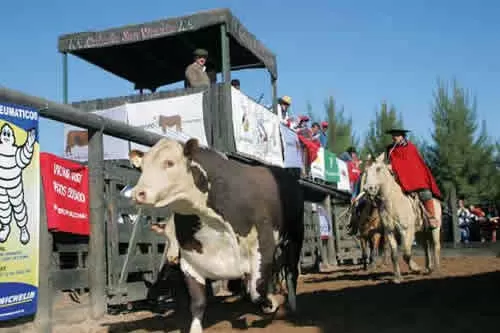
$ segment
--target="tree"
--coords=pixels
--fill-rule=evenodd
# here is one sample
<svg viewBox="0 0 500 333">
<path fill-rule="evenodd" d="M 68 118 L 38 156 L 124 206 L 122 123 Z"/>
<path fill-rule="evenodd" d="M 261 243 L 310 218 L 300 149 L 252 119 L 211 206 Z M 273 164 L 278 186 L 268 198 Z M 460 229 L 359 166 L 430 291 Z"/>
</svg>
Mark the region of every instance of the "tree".
<svg viewBox="0 0 500 333">
<path fill-rule="evenodd" d="M 369 153 L 373 156 L 379 156 L 377 155 L 385 151 L 386 147 L 392 142 L 391 136 L 385 133 L 388 130 L 394 128 L 404 128 L 403 123 L 402 116 L 398 113 L 393 105 L 388 106 L 387 102 L 383 101 L 380 106 L 380 109 L 375 112 L 375 118 L 370 121 L 369 129 L 364 140 L 364 146 L 362 152 L 363 155 Z"/>
<path fill-rule="evenodd" d="M 434 104 L 432 110 L 432 117 L 434 128 L 432 136 L 433 142 L 429 148 L 427 156 L 434 175 L 443 191 L 447 192 L 451 186 L 456 186 L 457 194 L 463 196 L 470 202 L 477 202 L 497 196 L 498 173 L 495 167 L 494 153 L 495 147 L 490 141 L 484 123 L 479 133 L 476 133 L 478 129 L 475 97 L 471 99 L 468 93 L 453 80 L 450 94 L 448 86 L 439 80 L 437 89 L 434 95 Z"/>
<path fill-rule="evenodd" d="M 325 102 L 325 110 L 328 117 L 328 138 L 327 149 L 337 154 L 340 154 L 352 146 L 356 147 L 358 144 L 357 138 L 353 135 L 352 124 L 352 117 L 347 118 L 344 114 L 344 109 L 342 105 L 338 110 L 334 99 L 331 95 Z"/>
</svg>

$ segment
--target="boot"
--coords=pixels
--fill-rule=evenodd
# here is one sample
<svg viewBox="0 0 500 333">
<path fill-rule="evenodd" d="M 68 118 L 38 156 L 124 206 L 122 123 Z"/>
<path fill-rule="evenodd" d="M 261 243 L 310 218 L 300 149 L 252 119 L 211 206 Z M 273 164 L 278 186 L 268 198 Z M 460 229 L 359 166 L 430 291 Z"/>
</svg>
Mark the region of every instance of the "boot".
<svg viewBox="0 0 500 333">
<path fill-rule="evenodd" d="M 431 229 L 437 228 L 439 225 L 438 226 L 438 221 L 435 216 L 434 201 L 431 199 L 424 202 L 423 203 L 426 210 L 429 216 L 428 218 Z"/>
</svg>

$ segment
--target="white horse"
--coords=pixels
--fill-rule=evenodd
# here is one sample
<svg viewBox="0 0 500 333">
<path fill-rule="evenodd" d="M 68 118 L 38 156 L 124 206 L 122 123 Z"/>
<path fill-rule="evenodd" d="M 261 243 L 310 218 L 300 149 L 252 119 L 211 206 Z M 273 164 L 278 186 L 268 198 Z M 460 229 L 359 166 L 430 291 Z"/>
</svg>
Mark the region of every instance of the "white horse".
<svg viewBox="0 0 500 333">
<path fill-rule="evenodd" d="M 386 240 L 388 241 L 391 249 L 391 255 L 394 271 L 394 282 L 398 283 L 401 282 L 401 276 L 399 264 L 398 246 L 395 235 L 397 233 L 400 237 L 404 260 L 408 265 L 410 270 L 415 273 L 421 272 L 420 268 L 412 258 L 412 245 L 414 241 L 416 232 L 421 234 L 424 247 L 426 262 L 426 270 L 428 274 L 439 269 L 440 263 L 440 237 L 441 215 L 442 210 L 440 201 L 433 199 L 435 207 L 435 216 L 438 221 L 439 227 L 432 229 L 428 229 L 427 215 L 422 204 L 416 195 L 409 195 L 404 193 L 389 168 L 385 162 L 385 153 L 382 153 L 371 166 L 366 169 L 366 180 L 363 189 L 368 196 L 372 198 L 379 196 L 383 203 L 383 208 L 381 213 L 382 223 L 384 227 Z"/>
</svg>

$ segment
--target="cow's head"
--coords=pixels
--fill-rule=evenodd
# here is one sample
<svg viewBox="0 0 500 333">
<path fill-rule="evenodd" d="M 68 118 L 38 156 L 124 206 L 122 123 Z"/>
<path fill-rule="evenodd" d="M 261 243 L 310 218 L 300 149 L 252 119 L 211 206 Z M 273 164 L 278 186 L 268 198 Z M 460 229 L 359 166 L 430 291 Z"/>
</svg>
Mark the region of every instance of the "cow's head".
<svg viewBox="0 0 500 333">
<path fill-rule="evenodd" d="M 131 190 L 131 197 L 136 203 L 158 207 L 170 206 L 174 211 L 185 212 L 192 207 L 202 203 L 203 198 L 208 190 L 208 181 L 206 173 L 200 165 L 193 161 L 193 156 L 199 150 L 198 140 L 190 139 L 184 144 L 174 140 L 163 138 L 145 153 L 138 150 L 132 150 L 128 156 L 133 166 L 141 170 L 141 174 L 137 183 Z"/>
</svg>

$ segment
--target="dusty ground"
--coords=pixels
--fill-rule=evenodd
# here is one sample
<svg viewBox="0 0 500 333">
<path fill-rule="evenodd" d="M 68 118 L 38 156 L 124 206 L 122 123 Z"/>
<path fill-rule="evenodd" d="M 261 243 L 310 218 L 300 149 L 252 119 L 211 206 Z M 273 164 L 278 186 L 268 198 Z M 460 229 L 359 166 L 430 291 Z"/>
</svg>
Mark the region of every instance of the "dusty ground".
<svg viewBox="0 0 500 333">
<path fill-rule="evenodd" d="M 225 332 L 320 333 L 339 332 L 346 333 L 377 332 L 375 333 L 426 332 L 455 333 L 466 332 L 497 331 L 500 323 L 500 258 L 488 257 L 467 257 L 463 258 L 443 258 L 441 275 L 433 277 L 405 275 L 403 284 L 397 285 L 387 282 L 390 277 L 389 267 L 384 267 L 372 273 L 365 273 L 356 267 L 343 269 L 333 273 L 307 275 L 300 278 L 298 303 L 299 313 L 293 318 L 285 316 L 271 320 L 260 315 L 257 309 L 246 301 L 237 301 L 233 303 L 225 303 L 219 299 L 209 304 L 204 323 L 205 332 Z M 124 315 L 108 316 L 100 323 L 99 332 L 123 333 L 128 332 L 140 333 L 169 331 L 178 326 L 172 317 L 153 315 L 149 312 L 136 312 Z M 421 258 L 417 258 L 417 262 L 423 264 Z M 402 265 L 403 271 L 407 272 L 406 266 Z"/>
</svg>

